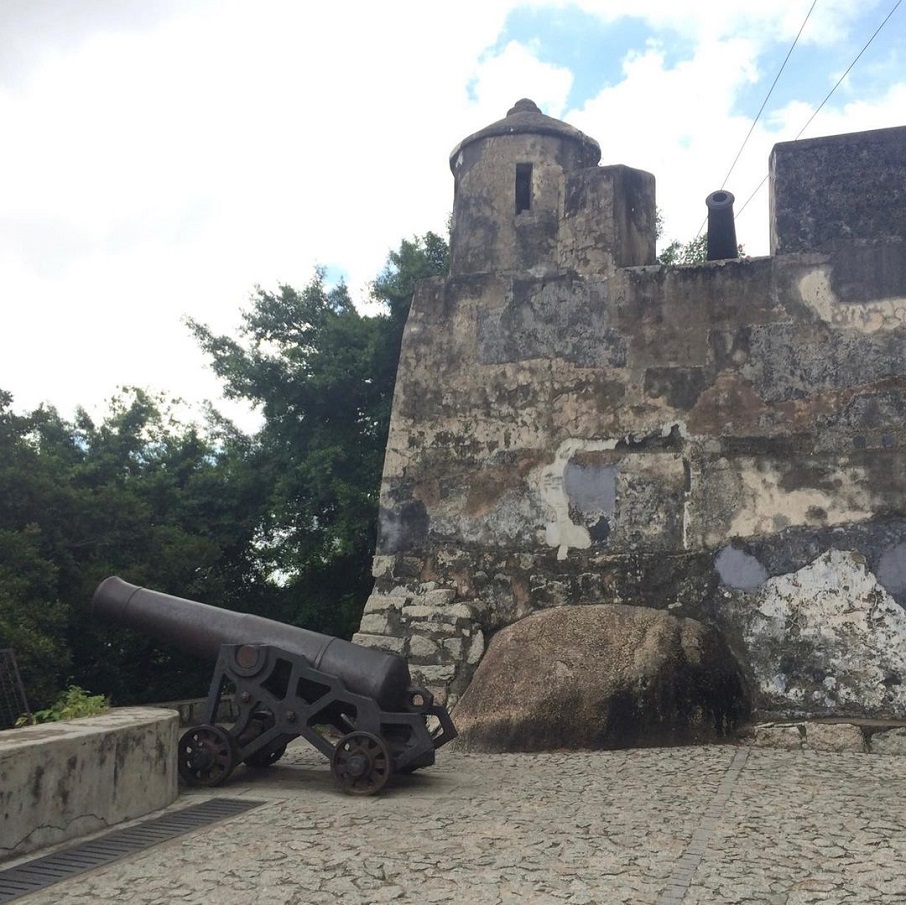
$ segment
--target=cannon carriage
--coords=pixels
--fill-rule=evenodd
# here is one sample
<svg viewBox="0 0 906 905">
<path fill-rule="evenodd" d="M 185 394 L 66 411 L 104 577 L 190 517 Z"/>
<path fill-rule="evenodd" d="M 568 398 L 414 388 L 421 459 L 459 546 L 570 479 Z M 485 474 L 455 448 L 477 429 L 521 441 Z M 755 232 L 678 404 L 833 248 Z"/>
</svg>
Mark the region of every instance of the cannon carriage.
<svg viewBox="0 0 906 905">
<path fill-rule="evenodd" d="M 457 734 L 446 708 L 435 703 L 429 690 L 413 685 L 404 658 L 250 614 L 237 613 L 135 586 L 113 576 L 100 584 L 92 598 L 92 612 L 116 623 L 138 630 L 196 656 L 215 661 L 204 722 L 186 731 L 179 740 L 178 767 L 182 779 L 193 785 L 216 786 L 227 780 L 238 764 L 265 768 L 281 759 L 289 742 L 301 736 L 329 758 L 334 780 L 343 792 L 362 795 L 377 794 L 395 773 L 405 773 L 434 764 L 436 750 Z M 237 717 L 229 729 L 215 722 L 225 694 L 233 694 Z"/>
</svg>

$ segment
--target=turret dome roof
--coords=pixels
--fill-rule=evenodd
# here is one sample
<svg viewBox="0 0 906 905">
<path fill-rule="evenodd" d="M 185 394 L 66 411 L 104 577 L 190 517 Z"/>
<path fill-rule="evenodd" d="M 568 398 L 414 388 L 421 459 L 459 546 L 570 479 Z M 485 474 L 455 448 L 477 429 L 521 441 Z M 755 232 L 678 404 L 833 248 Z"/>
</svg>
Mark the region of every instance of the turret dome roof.
<svg viewBox="0 0 906 905">
<path fill-rule="evenodd" d="M 463 139 L 453 150 L 450 157 L 451 170 L 454 170 L 456 160 L 460 152 L 468 145 L 487 138 L 518 134 L 539 134 L 552 135 L 582 144 L 588 155 L 587 165 L 592 166 L 600 162 L 601 150 L 598 142 L 568 124 L 542 113 L 536 104 L 530 99 L 524 98 L 517 101 L 504 118 L 497 121 Z"/>
</svg>

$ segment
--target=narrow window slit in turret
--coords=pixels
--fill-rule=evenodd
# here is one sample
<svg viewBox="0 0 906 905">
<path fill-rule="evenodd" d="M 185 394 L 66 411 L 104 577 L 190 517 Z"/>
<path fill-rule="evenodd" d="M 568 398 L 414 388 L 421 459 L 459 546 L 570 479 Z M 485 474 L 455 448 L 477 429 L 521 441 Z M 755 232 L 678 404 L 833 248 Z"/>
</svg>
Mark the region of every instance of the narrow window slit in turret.
<svg viewBox="0 0 906 905">
<path fill-rule="evenodd" d="M 526 211 L 531 210 L 532 194 L 532 164 L 516 164 L 515 194 L 516 214 Z"/>
</svg>

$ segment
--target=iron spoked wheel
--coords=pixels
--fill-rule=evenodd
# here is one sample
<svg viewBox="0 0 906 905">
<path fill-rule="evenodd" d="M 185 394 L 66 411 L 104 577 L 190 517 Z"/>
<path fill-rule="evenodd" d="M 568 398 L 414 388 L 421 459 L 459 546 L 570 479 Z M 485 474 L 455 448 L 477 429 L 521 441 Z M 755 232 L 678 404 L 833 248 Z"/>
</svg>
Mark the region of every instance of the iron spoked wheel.
<svg viewBox="0 0 906 905">
<path fill-rule="evenodd" d="M 331 767 L 335 780 L 340 789 L 348 794 L 363 795 L 372 795 L 378 793 L 387 783 L 392 773 L 392 759 L 386 744 L 378 736 L 364 732 L 353 732 L 340 739 L 334 751 Z"/>
<path fill-rule="evenodd" d="M 270 766 L 277 762 L 286 753 L 286 745 L 282 745 L 275 749 L 271 750 L 262 750 L 246 758 L 244 762 L 247 766 L 255 768 L 265 768 Z"/>
<path fill-rule="evenodd" d="M 237 763 L 235 744 L 227 731 L 216 725 L 202 725 L 186 731 L 180 739 L 179 746 L 178 773 L 188 784 L 211 787 L 219 785 L 229 777 Z"/>
</svg>

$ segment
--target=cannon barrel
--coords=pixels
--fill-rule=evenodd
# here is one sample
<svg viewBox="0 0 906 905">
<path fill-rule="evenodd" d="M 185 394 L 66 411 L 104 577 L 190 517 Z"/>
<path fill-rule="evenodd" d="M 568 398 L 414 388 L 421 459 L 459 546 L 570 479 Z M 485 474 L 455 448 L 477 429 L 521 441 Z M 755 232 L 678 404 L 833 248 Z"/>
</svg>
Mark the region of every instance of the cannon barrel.
<svg viewBox="0 0 906 905">
<path fill-rule="evenodd" d="M 708 195 L 705 201 L 708 211 L 707 252 L 707 261 L 739 258 L 738 247 L 736 236 L 733 206 L 735 199 L 733 194 L 725 190 L 719 190 Z"/>
<path fill-rule="evenodd" d="M 398 656 L 258 616 L 223 609 L 140 587 L 113 576 L 102 582 L 95 591 L 92 602 L 93 613 L 147 635 L 163 643 L 171 644 L 189 654 L 216 662 L 222 644 L 263 644 L 272 645 L 300 655 L 315 669 L 339 678 L 350 691 L 372 698 L 386 711 L 403 711 L 411 679 L 406 661 Z"/>
</svg>

